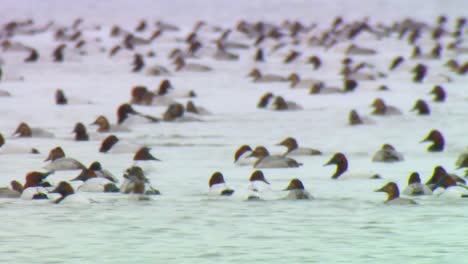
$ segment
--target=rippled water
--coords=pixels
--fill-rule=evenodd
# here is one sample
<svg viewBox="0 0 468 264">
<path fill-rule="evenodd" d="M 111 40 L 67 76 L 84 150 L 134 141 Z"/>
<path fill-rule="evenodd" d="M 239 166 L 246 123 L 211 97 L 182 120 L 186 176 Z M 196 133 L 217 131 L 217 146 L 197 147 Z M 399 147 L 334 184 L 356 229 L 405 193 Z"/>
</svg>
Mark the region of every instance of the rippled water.
<svg viewBox="0 0 468 264">
<path fill-rule="evenodd" d="M 436 197 L 417 198 L 418 206 L 384 206 L 385 195 L 372 191 L 391 180 L 404 187 L 411 171 L 419 171 L 424 182 L 437 164 L 454 172 L 454 160 L 466 148 L 467 81 L 456 76 L 453 83 L 444 85 L 449 94 L 447 104 L 431 104 L 432 115 L 424 118 L 408 112 L 418 97 L 430 101 L 429 91 L 436 83 L 431 81 L 419 85 L 408 83 L 410 75 L 403 71 L 376 82 L 361 83 L 355 94 L 308 96 L 306 90 L 290 90 L 283 84 L 253 84 L 244 77 L 256 65 L 249 61 L 254 51 L 242 53 L 240 63 L 221 62 L 205 59 L 200 60 L 217 69 L 213 74 L 177 74 L 169 78 L 177 89 L 194 89 L 199 96 L 194 101 L 214 112 L 200 123 L 166 123 L 136 126 L 131 133 L 118 136 L 130 142 L 152 146 L 154 155 L 162 160 L 148 177 L 163 194 L 146 202 L 135 202 L 122 195 L 90 195 L 100 203 L 88 205 L 56 205 L 42 201 L 1 200 L 0 263 L 371 263 L 466 263 L 466 200 L 441 200 Z M 101 154 L 97 152 L 102 135 L 91 134 L 91 142 L 74 143 L 70 132 L 76 122 L 90 123 L 102 113 L 115 122 L 115 109 L 120 103 L 128 101 L 131 87 L 140 83 L 155 88 L 163 78 L 129 74 L 130 53 L 112 61 L 100 54 L 83 57 L 72 53 L 68 62 L 58 66 L 49 61 L 50 35 L 17 39 L 44 49 L 44 59 L 38 64 L 24 65 L 18 53 L 0 54 L 6 62 L 5 72 L 10 75 L 25 75 L 26 82 L 0 82 L 0 88 L 12 92 L 13 98 L 0 98 L 0 132 L 7 136 L 7 141 L 20 146 L 35 146 L 43 153 L 38 156 L 0 155 L 0 184 L 5 187 L 11 179 L 22 179 L 28 171 L 41 169 L 48 150 L 60 144 L 67 154 L 88 164 L 96 159 L 120 178 L 124 169 L 131 165 L 132 154 Z M 117 1 L 111 15 L 106 10 L 107 3 L 83 1 L 66 13 L 60 12 L 65 2 L 47 0 L 31 5 L 26 1 L 0 1 L 8 12 L 6 19 L 33 15 L 39 19 L 55 18 L 69 23 L 79 14 L 110 27 L 115 22 L 133 27 L 141 16 L 163 18 L 180 25 L 187 33 L 193 22 L 201 18 L 228 25 L 239 18 L 279 21 L 286 17 L 314 21 L 312 14 L 328 22 L 337 14 L 348 12 L 354 17 L 370 15 L 371 19 L 391 19 L 410 14 L 430 22 L 440 13 L 459 15 L 467 4 L 463 1 L 410 1 L 337 1 L 292 2 L 272 1 L 256 1 L 244 2 L 229 9 L 220 9 L 233 3 L 224 1 L 189 3 L 185 1 L 157 2 L 147 1 L 136 7 L 126 1 Z M 263 171 L 272 185 L 264 201 L 245 201 L 248 179 L 253 169 L 233 166 L 233 153 L 241 144 L 264 145 L 276 154 L 285 150 L 274 145 L 287 136 L 295 136 L 300 144 L 323 150 L 324 156 L 297 158 L 305 165 L 298 169 L 272 169 Z M 324 56 L 324 68 L 316 74 L 306 65 L 283 66 L 279 57 L 260 67 L 266 71 L 286 75 L 293 71 L 339 84 L 336 74 L 345 45 Z M 376 125 L 349 128 L 346 124 L 349 110 L 355 108 L 362 114 L 368 114 L 370 102 L 378 96 L 403 110 L 404 116 L 375 118 Z M 304 105 L 304 111 L 279 113 L 255 109 L 256 101 L 267 90 Z M 329 179 L 335 168 L 322 166 L 338 150 L 348 155 L 351 175 L 379 174 L 385 179 L 375 180 L 343 178 L 335 182 Z M 384 45 L 374 40 L 365 40 L 367 44 L 386 51 L 368 60 L 385 70 L 390 59 L 402 53 L 409 54 L 411 48 L 392 41 Z M 21 120 L 55 132 L 57 139 L 12 139 L 8 137 Z M 228 184 L 237 191 L 232 198 L 209 197 L 207 182 L 213 171 L 222 171 Z M 286 195 L 282 190 L 293 177 L 300 178 L 316 200 L 293 202 L 279 199 Z M 405 155 L 405 161 L 398 164 L 375 164 L 370 161 L 373 154 L 384 143 L 391 143 Z M 442 130 L 448 142 L 444 153 L 427 153 L 427 145 L 419 143 L 433 127 Z M 52 104 L 54 90 L 60 87 L 71 97 L 90 98 L 96 104 L 59 107 Z M 164 54 L 173 46 L 167 38 L 154 48 L 162 54 L 155 59 L 155 63 L 168 64 Z M 165 108 L 136 107 L 141 112 L 159 116 Z M 374 88 L 386 83 L 392 91 L 380 92 Z M 432 69 L 442 70 L 441 62 L 428 62 Z M 257 7 L 263 6 L 270 11 L 270 17 Z M 193 13 L 179 8 L 189 4 Z M 51 180 L 59 181 L 61 175 L 52 175 Z M 321 49 L 311 49 L 310 54 L 321 53 Z M 458 59 L 466 62 L 467 55 Z M 417 8 L 422 2 L 426 8 Z M 355 8 L 358 2 L 363 8 Z"/>
</svg>

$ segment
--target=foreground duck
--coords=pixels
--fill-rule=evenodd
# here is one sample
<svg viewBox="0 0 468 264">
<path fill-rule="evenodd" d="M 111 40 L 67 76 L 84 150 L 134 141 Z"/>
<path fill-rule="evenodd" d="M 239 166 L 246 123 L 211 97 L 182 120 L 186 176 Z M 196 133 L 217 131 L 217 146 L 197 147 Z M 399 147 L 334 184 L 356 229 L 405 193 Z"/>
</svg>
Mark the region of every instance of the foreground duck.
<svg viewBox="0 0 468 264">
<path fill-rule="evenodd" d="M 375 192 L 384 192 L 388 194 L 387 199 L 384 204 L 393 205 L 412 205 L 417 204 L 414 200 L 410 199 L 404 198 L 399 197 L 399 190 L 397 184 L 393 182 L 390 182 L 385 185 L 379 189 L 375 190 Z"/>
<path fill-rule="evenodd" d="M 305 189 L 303 184 L 299 179 L 295 178 L 296 179 L 292 179 L 288 185 L 284 190 L 289 192 L 285 199 L 290 200 L 308 200 L 313 199 L 313 196 L 306 190 Z"/>
<path fill-rule="evenodd" d="M 210 194 L 214 194 L 224 196 L 231 196 L 234 192 L 234 190 L 227 187 L 224 178 L 223 174 L 219 172 L 216 172 L 212 174 L 208 183 L 210 190 L 209 189 Z"/>
<path fill-rule="evenodd" d="M 426 185 L 421 183 L 421 180 L 419 174 L 420 173 L 414 172 L 409 176 L 408 182 L 408 186 L 404 189 L 403 194 L 406 195 L 411 196 L 428 195 L 432 195 L 432 190 Z"/>
</svg>

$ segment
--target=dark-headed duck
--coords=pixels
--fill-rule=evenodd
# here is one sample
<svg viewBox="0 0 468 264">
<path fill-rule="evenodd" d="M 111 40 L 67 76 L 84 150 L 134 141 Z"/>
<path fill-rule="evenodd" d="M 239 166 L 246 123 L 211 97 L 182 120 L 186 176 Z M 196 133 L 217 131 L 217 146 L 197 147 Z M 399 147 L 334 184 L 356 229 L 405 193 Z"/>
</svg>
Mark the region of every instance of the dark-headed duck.
<svg viewBox="0 0 468 264">
<path fill-rule="evenodd" d="M 432 190 L 426 185 L 421 183 L 421 180 L 419 174 L 420 173 L 414 172 L 412 173 L 411 173 L 408 179 L 408 186 L 404 189 L 403 193 L 404 195 L 413 196 L 428 195 L 432 195 Z"/>
<path fill-rule="evenodd" d="M 300 167 L 302 164 L 293 159 L 279 155 L 270 155 L 268 151 L 265 147 L 261 146 L 257 146 L 250 154 L 249 156 L 256 157 L 257 161 L 254 164 L 254 168 L 293 168 Z"/>
<path fill-rule="evenodd" d="M 397 152 L 395 148 L 391 145 L 389 144 L 386 144 L 382 145 L 381 149 L 375 153 L 372 159 L 373 162 L 393 162 L 404 161 L 403 156 L 401 153 Z"/>
<path fill-rule="evenodd" d="M 384 192 L 388 194 L 387 199 L 384 204 L 395 205 L 405 205 L 418 204 L 413 200 L 399 197 L 399 190 L 397 184 L 393 182 L 390 182 L 385 185 L 379 189 L 375 190 L 377 192 Z"/>
<path fill-rule="evenodd" d="M 295 178 L 296 179 L 292 179 L 288 185 L 284 190 L 289 192 L 285 199 L 290 200 L 306 200 L 313 199 L 313 198 L 307 190 L 306 191 L 303 184 L 299 179 Z"/>
<path fill-rule="evenodd" d="M 50 171 L 72 170 L 81 170 L 85 168 L 85 166 L 80 162 L 72 158 L 66 157 L 64 152 L 62 148 L 60 147 L 56 147 L 50 151 L 48 157 L 44 160 L 46 161 L 50 161 L 44 168 Z"/>
<path fill-rule="evenodd" d="M 427 136 L 421 141 L 421 143 L 426 142 L 432 142 L 433 144 L 428 147 L 427 150 L 430 152 L 441 152 L 444 150 L 445 142 L 444 138 L 441 132 L 437 130 L 433 129 L 435 130 L 431 130 Z"/>
<path fill-rule="evenodd" d="M 286 147 L 287 149 L 283 156 L 291 156 L 312 155 L 320 155 L 323 153 L 320 151 L 315 149 L 299 147 L 297 142 L 296 139 L 292 138 L 293 137 L 288 137 L 276 145 L 280 145 Z"/>
<path fill-rule="evenodd" d="M 226 186 L 225 181 L 223 175 L 219 172 L 214 172 L 210 178 L 209 183 L 210 193 L 211 193 L 223 196 L 231 196 L 234 192 L 234 190 L 227 187 Z"/>
</svg>

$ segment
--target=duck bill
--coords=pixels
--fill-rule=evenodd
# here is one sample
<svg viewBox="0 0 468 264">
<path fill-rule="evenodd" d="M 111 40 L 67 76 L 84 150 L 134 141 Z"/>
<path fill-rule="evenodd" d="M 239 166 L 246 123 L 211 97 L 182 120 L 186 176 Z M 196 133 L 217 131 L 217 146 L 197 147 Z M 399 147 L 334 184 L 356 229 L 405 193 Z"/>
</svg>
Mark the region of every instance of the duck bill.
<svg viewBox="0 0 468 264">
<path fill-rule="evenodd" d="M 326 167 L 325 166 L 333 165 L 334 163 L 333 159 L 330 160 L 322 166 Z"/>
<path fill-rule="evenodd" d="M 262 180 L 262 181 L 267 184 L 270 185 L 270 183 L 265 179 Z"/>
<path fill-rule="evenodd" d="M 381 188 L 374 190 L 374 192 L 385 192 L 384 187 L 381 187 Z"/>
</svg>

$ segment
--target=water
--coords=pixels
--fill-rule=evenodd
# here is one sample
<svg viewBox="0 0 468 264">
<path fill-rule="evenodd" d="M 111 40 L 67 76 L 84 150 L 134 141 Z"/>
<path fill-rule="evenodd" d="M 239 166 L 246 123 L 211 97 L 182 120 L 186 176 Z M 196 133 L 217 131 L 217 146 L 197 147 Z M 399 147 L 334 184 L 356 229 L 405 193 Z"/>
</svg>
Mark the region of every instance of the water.
<svg viewBox="0 0 468 264">
<path fill-rule="evenodd" d="M 408 83 L 410 75 L 403 70 L 377 82 L 363 82 L 353 94 L 308 96 L 305 89 L 290 90 L 283 84 L 254 84 L 244 77 L 254 67 L 273 73 L 286 75 L 294 71 L 310 78 L 321 78 L 332 84 L 339 84 L 336 73 L 347 44 L 334 48 L 325 56 L 323 69 L 314 73 L 303 63 L 285 66 L 281 62 L 283 54 L 274 56 L 265 66 L 251 63 L 252 50 L 242 52 L 239 63 L 219 62 L 203 57 L 200 62 L 214 67 L 216 72 L 203 74 L 191 73 L 175 74 L 169 78 L 177 90 L 194 89 L 199 95 L 194 102 L 214 112 L 200 123 L 166 123 L 136 126 L 131 133 L 117 135 L 124 140 L 153 147 L 152 153 L 161 160 L 148 176 L 162 194 L 147 202 L 129 201 L 125 195 L 89 195 L 100 203 L 88 205 L 56 205 L 42 201 L 1 200 L 2 226 L 0 230 L 0 263 L 322 263 L 393 263 L 398 260 L 413 263 L 465 263 L 467 242 L 465 238 L 466 201 L 439 199 L 435 197 L 417 198 L 418 206 L 384 206 L 385 195 L 373 191 L 389 181 L 395 181 L 403 188 L 411 171 L 419 171 L 423 181 L 428 180 L 435 165 L 442 165 L 449 171 L 454 171 L 454 161 L 467 145 L 465 118 L 467 111 L 466 78 L 454 76 L 454 82 L 444 85 L 448 93 L 448 102 L 441 104 L 430 103 L 429 90 L 438 83 L 430 80 L 422 84 Z M 2 53 L 7 77 L 25 75 L 26 82 L 8 81 L 0 83 L 0 88 L 13 94 L 13 98 L 0 98 L 0 131 L 11 145 L 38 147 L 42 155 L 0 155 L 0 185 L 5 186 L 13 179 L 22 179 L 29 170 L 41 170 L 48 150 L 60 144 L 67 154 L 87 164 L 97 160 L 121 179 L 123 170 L 130 166 L 132 154 L 102 154 L 97 152 L 103 136 L 90 131 L 92 141 L 75 143 L 70 132 L 76 122 L 90 123 L 102 113 L 115 123 L 115 108 L 129 99 L 131 87 L 140 84 L 155 88 L 163 78 L 129 73 L 131 53 L 123 53 L 112 60 L 94 51 L 90 57 L 67 52 L 67 62 L 59 65 L 51 63 L 49 55 L 55 44 L 50 33 L 33 37 L 18 37 L 17 40 L 37 47 L 42 55 L 39 64 L 22 64 L 23 53 Z M 277 22 L 290 18 L 327 23 L 337 14 L 348 14 L 350 18 L 370 16 L 371 21 L 398 19 L 408 14 L 431 23 L 439 13 L 450 15 L 449 25 L 463 11 L 464 1 L 397 1 L 316 1 L 312 2 L 250 1 L 233 6 L 225 1 L 191 3 L 186 1 L 142 2 L 137 7 L 128 1 L 117 1 L 112 8 L 106 3 L 87 1 L 69 3 L 49 0 L 31 4 L 27 1 L 0 1 L 6 13 L 2 20 L 33 15 L 39 23 L 53 19 L 67 24 L 80 15 L 88 24 L 101 23 L 106 27 L 103 33 L 92 33 L 102 37 L 107 47 L 115 40 L 107 38 L 108 27 L 117 23 L 133 28 L 141 17 L 163 18 L 182 27 L 182 32 L 164 36 L 154 47 L 158 57 L 146 62 L 170 65 L 165 55 L 172 47 L 175 36 L 184 36 L 198 19 L 230 26 L 242 17 L 250 21 L 261 19 Z M 305 165 L 298 169 L 271 169 L 263 171 L 271 186 L 267 201 L 245 202 L 251 168 L 233 166 L 233 153 L 241 144 L 264 145 L 275 154 L 285 150 L 274 145 L 288 136 L 296 137 L 301 145 L 323 150 L 323 156 L 297 158 Z M 371 113 L 369 106 L 376 96 L 401 109 L 405 115 L 385 118 L 372 117 L 376 125 L 349 128 L 346 124 L 349 110 L 355 107 L 362 116 Z M 381 42 L 373 39 L 361 39 L 367 45 L 382 50 L 381 55 L 367 59 L 384 71 L 391 59 L 400 54 L 408 56 L 411 48 L 396 41 Z M 279 113 L 255 109 L 257 101 L 267 90 L 303 105 L 304 111 Z M 50 130 L 56 134 L 56 139 L 13 139 L 8 137 L 21 121 Z M 298 202 L 277 200 L 286 195 L 282 189 L 295 177 L 300 178 L 316 200 Z M 237 191 L 232 198 L 209 197 L 207 182 L 214 171 L 222 171 L 228 184 Z M 378 164 L 370 162 L 372 155 L 385 143 L 392 143 L 405 157 L 405 161 L 397 164 Z M 335 168 L 322 166 L 338 150 L 348 155 L 350 175 L 337 181 L 329 180 Z M 443 153 L 425 152 L 427 145 L 419 143 L 432 128 L 440 129 L 448 142 Z M 53 104 L 53 95 L 56 88 L 62 88 L 69 97 L 93 100 L 94 105 L 78 104 L 61 107 Z M 433 113 L 426 118 L 408 111 L 419 97 L 429 102 Z M 138 111 L 159 116 L 165 107 L 135 107 Z M 382 180 L 351 179 L 353 175 L 382 175 Z M 445 71 L 441 61 L 427 62 L 434 72 Z M 307 55 L 324 54 L 320 48 L 307 48 Z M 382 84 L 389 86 L 391 92 L 379 92 L 375 88 Z M 427 50 L 434 43 L 424 39 L 422 44 Z M 58 182 L 64 174 L 50 176 L 51 181 Z M 73 5 L 66 13 L 62 12 L 64 5 Z M 458 56 L 459 61 L 466 61 L 467 55 Z M 411 61 L 405 67 L 409 68 L 417 62 Z M 216 35 L 205 33 L 204 37 L 211 38 Z"/>
</svg>

